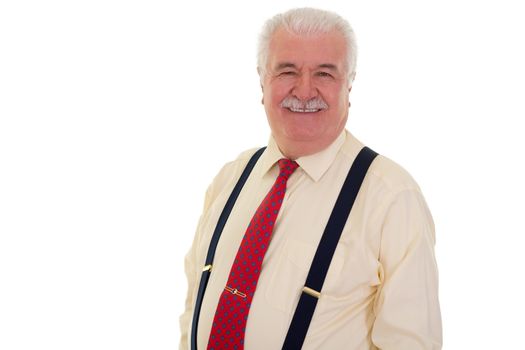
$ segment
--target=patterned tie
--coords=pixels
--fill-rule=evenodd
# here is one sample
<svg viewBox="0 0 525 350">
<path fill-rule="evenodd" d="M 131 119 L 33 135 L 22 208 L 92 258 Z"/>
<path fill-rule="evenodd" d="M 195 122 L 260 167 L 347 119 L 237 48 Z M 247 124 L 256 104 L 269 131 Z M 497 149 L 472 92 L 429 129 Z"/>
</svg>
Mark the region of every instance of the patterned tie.
<svg viewBox="0 0 525 350">
<path fill-rule="evenodd" d="M 207 349 L 212 350 L 230 349 L 235 350 L 244 350 L 244 335 L 249 311 L 256 287 L 265 253 L 269 245 L 274 225 L 283 200 L 288 179 L 298 166 L 296 162 L 284 158 L 278 161 L 280 172 L 274 184 L 258 208 L 250 222 L 239 248 L 231 269 L 228 280 L 219 300 L 213 322 Z"/>
</svg>

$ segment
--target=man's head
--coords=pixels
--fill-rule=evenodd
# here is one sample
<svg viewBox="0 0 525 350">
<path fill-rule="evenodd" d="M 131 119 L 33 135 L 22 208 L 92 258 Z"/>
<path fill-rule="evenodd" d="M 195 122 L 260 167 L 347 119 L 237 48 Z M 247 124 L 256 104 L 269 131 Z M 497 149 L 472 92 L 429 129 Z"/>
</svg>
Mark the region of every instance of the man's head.
<svg viewBox="0 0 525 350">
<path fill-rule="evenodd" d="M 282 152 L 291 159 L 318 152 L 331 144 L 344 128 L 348 115 L 349 102 L 348 97 L 355 74 L 356 54 L 356 45 L 352 29 L 344 19 L 334 13 L 308 8 L 289 10 L 270 19 L 264 26 L 259 43 L 258 70 L 263 91 L 263 101 L 272 133 Z"/>
</svg>

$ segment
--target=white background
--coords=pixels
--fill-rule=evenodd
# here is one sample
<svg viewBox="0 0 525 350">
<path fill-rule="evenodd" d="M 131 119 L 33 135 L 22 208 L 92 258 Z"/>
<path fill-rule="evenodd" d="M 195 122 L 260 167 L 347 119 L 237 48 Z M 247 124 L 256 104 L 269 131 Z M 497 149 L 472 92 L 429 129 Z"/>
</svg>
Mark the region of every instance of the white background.
<svg viewBox="0 0 525 350">
<path fill-rule="evenodd" d="M 523 282 L 524 233 L 523 140 L 525 61 L 523 12 L 516 1 L 266 1 L 262 2 L 202 1 L 18 1 L 2 1 L 0 8 L 0 349 L 176 349 L 179 340 L 178 319 L 187 289 L 182 265 L 199 217 L 205 189 L 221 166 L 247 148 L 265 145 L 269 136 L 255 66 L 256 38 L 265 19 L 288 8 L 308 5 L 334 10 L 348 19 L 356 31 L 360 50 L 348 127 L 362 142 L 405 167 L 420 184 L 435 219 L 445 349 L 492 349 L 519 348 L 522 343 L 525 288 Z"/>
</svg>

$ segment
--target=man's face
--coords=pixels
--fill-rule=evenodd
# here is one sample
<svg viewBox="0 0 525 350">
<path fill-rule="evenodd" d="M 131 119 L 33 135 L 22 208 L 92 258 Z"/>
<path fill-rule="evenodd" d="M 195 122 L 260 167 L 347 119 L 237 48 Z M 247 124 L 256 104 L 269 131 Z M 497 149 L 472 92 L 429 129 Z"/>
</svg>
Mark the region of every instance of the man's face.
<svg viewBox="0 0 525 350">
<path fill-rule="evenodd" d="M 344 37 L 337 31 L 310 37 L 295 35 L 283 29 L 278 29 L 271 38 L 266 71 L 266 75 L 262 78 L 263 101 L 272 133 L 282 151 L 288 150 L 297 157 L 322 150 L 335 140 L 344 128 L 348 115 L 350 85 L 346 68 L 346 45 Z"/>
</svg>

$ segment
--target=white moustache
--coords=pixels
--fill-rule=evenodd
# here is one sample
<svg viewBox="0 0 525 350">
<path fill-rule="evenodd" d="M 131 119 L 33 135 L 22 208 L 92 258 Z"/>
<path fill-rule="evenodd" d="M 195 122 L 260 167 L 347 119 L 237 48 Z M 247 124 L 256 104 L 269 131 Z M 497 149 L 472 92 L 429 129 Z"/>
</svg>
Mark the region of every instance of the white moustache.
<svg viewBox="0 0 525 350">
<path fill-rule="evenodd" d="M 328 107 L 327 103 L 320 97 L 316 97 L 307 101 L 303 101 L 297 98 L 292 96 L 288 96 L 281 102 L 280 106 L 283 108 L 287 108 L 294 112 L 309 113 L 316 112 L 327 109 Z"/>
</svg>

